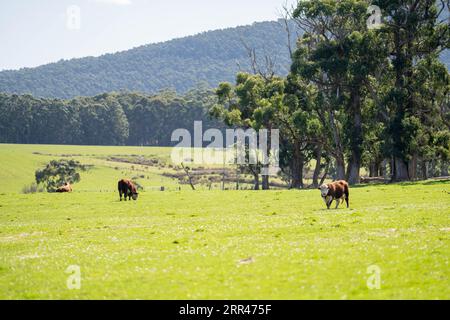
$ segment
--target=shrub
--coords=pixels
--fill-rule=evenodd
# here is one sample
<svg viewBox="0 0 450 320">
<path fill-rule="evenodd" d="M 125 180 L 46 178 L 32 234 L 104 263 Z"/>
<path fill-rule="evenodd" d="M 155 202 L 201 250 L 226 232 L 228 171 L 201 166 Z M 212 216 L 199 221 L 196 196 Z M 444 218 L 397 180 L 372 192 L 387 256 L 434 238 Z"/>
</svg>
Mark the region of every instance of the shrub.
<svg viewBox="0 0 450 320">
<path fill-rule="evenodd" d="M 34 182 L 29 185 L 24 186 L 22 189 L 22 193 L 25 194 L 39 193 L 44 192 L 45 188 L 41 185 L 39 185 L 35 182 Z"/>
<path fill-rule="evenodd" d="M 71 184 L 80 181 L 80 175 L 77 170 L 85 171 L 87 167 L 74 160 L 60 159 L 62 160 L 53 160 L 42 169 L 35 172 L 36 184 L 44 184 L 48 192 L 54 192 L 60 186 L 67 182 Z"/>
</svg>

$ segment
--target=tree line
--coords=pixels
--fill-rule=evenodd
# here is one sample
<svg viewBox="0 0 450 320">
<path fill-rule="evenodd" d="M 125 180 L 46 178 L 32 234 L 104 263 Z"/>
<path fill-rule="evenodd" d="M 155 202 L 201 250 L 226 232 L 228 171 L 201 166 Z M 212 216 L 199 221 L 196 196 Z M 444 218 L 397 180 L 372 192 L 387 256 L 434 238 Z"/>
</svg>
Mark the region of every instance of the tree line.
<svg viewBox="0 0 450 320">
<path fill-rule="evenodd" d="M 91 97 L 80 97 L 68 100 L 37 98 L 27 95 L 16 95 L 0 94 L 0 143 L 95 145 L 126 145 L 169 146 L 173 144 L 170 140 L 172 131 L 178 128 L 191 128 L 195 120 L 203 120 L 205 127 L 224 127 L 217 121 L 211 119 L 208 115 L 208 110 L 214 102 L 215 98 L 212 92 L 206 89 L 199 88 L 182 95 L 178 95 L 172 91 L 165 91 L 155 95 L 149 95 L 138 93 L 107 93 Z"/>
<path fill-rule="evenodd" d="M 282 175 L 289 181 L 292 188 L 304 188 L 304 167 L 315 158 L 313 186 L 317 186 L 321 177 L 332 171 L 334 179 L 346 179 L 352 184 L 361 183 L 360 171 L 365 167 L 372 177 L 384 176 L 396 181 L 412 180 L 437 175 L 448 175 L 450 154 L 450 79 L 448 69 L 438 58 L 442 51 L 449 48 L 448 1 L 384 0 L 375 1 L 355 0 L 305 0 L 286 10 L 286 20 L 294 21 L 301 34 L 295 48 L 290 48 L 292 63 L 289 74 L 285 77 L 275 76 L 270 63 L 260 65 L 251 50 L 249 55 L 253 60 L 253 73 L 237 73 L 235 84 L 221 83 L 216 91 L 218 103 L 211 108 L 210 114 L 231 127 L 280 129 L 280 162 Z M 383 25 L 369 29 L 370 5 L 377 5 L 381 10 Z M 263 189 L 270 185 L 263 180 Z M 293 36 L 287 27 L 288 38 Z"/>
</svg>

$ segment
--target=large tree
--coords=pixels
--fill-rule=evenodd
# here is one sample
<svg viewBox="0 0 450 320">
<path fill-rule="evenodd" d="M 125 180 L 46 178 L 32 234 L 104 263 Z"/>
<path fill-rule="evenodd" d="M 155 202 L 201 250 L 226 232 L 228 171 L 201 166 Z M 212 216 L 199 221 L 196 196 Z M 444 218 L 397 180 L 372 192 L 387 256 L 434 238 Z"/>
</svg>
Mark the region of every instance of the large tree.
<svg viewBox="0 0 450 320">
<path fill-rule="evenodd" d="M 425 81 L 418 71 L 422 61 L 434 56 L 444 49 L 449 47 L 449 28 L 448 21 L 443 16 L 443 12 L 449 8 L 449 1 L 421 0 L 375 0 L 374 4 L 380 7 L 383 17 L 383 26 L 381 30 L 386 36 L 394 71 L 393 75 L 395 82 L 389 92 L 386 100 L 391 116 L 387 130 L 390 140 L 393 162 L 393 181 L 403 181 L 411 178 L 411 161 L 418 149 L 414 146 L 421 132 L 420 127 L 421 120 L 416 115 L 425 112 L 427 106 L 421 98 L 421 88 L 429 81 Z"/>
<path fill-rule="evenodd" d="M 363 107 L 367 93 L 366 86 L 373 74 L 381 64 L 386 55 L 381 39 L 375 31 L 367 30 L 367 10 L 369 5 L 368 1 L 352 0 L 335 1 L 329 0 L 300 1 L 292 15 L 304 32 L 304 36 L 294 57 L 292 72 L 312 81 L 320 89 L 321 102 L 317 107 L 327 120 L 333 141 L 333 147 L 331 151 L 335 158 L 337 173 L 337 180 L 347 178 L 351 184 L 359 183 L 363 149 Z M 349 152 L 347 173 L 345 169 L 345 158 L 346 148 Z"/>
</svg>

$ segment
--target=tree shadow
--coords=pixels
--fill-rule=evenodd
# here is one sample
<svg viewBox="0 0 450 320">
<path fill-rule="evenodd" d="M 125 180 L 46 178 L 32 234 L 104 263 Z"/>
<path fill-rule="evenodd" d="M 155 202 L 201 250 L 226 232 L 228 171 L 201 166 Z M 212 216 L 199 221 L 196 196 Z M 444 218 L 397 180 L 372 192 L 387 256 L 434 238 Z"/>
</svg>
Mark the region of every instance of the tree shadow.
<svg viewBox="0 0 450 320">
<path fill-rule="evenodd" d="M 434 180 L 426 181 L 421 184 L 425 185 L 437 185 L 448 184 L 450 183 L 450 179 L 444 179 L 442 180 Z"/>
</svg>

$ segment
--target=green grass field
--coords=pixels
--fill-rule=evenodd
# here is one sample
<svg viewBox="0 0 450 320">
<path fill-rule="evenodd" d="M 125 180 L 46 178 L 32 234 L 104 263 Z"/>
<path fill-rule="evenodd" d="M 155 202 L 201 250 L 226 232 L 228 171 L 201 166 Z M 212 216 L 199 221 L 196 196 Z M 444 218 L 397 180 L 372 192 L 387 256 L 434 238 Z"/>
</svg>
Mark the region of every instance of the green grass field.
<svg viewBox="0 0 450 320">
<path fill-rule="evenodd" d="M 155 148 L 0 145 L 0 299 L 318 299 L 450 299 L 449 237 L 450 227 L 450 181 L 431 181 L 390 185 L 363 186 L 351 189 L 351 209 L 325 210 L 318 190 L 228 191 L 189 190 L 185 185 L 177 192 L 178 182 L 161 175 L 167 168 L 137 166 L 105 160 L 107 156 L 133 154 L 168 161 L 170 149 Z M 69 156 L 95 167 L 84 174 L 72 194 L 20 194 L 21 187 L 33 181 L 34 171 L 49 161 L 64 155 Z M 124 175 L 133 175 L 144 171 L 146 177 L 140 180 L 145 189 L 136 202 L 119 202 L 115 189 L 117 180 Z M 81 273 L 81 288 L 72 290 L 67 287 L 67 268 L 72 265 L 79 266 Z M 367 287 L 368 268 L 375 265 L 380 269 L 381 288 L 372 290 Z M 169 192 L 153 191 L 162 184 L 168 186 Z"/>
</svg>

